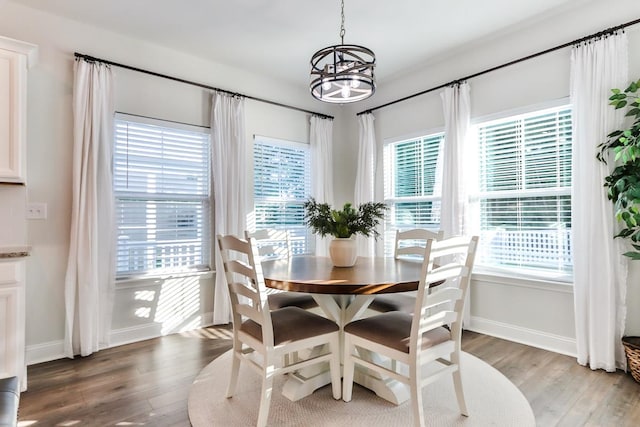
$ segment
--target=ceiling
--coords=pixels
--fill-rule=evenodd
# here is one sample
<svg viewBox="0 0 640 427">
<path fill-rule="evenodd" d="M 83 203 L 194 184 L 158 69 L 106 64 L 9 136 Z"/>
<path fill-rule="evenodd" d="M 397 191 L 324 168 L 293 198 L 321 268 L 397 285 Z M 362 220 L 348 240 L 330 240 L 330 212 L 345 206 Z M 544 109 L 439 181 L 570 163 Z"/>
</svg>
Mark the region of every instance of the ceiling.
<svg viewBox="0 0 640 427">
<path fill-rule="evenodd" d="M 329 45 L 340 44 L 340 1 L 278 0 L 115 0 L 102 1 L 71 0 L 11 0 L 17 3 L 49 12 L 232 66 L 261 72 L 300 85 L 307 85 L 309 76 L 309 60 L 314 52 Z M 475 42 L 517 30 L 521 26 L 537 22 L 554 13 L 579 6 L 590 0 L 547 0 L 525 1 L 503 0 L 345 0 L 345 43 L 363 45 L 373 50 L 377 57 L 376 75 L 379 82 Z"/>
</svg>

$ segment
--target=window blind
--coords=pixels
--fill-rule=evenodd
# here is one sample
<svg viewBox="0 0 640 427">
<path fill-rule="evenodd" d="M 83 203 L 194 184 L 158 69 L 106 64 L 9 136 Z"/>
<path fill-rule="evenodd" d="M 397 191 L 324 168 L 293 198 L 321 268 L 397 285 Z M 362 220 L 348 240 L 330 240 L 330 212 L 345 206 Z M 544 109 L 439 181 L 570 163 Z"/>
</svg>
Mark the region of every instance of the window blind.
<svg viewBox="0 0 640 427">
<path fill-rule="evenodd" d="M 437 133 L 413 139 L 390 143 L 385 146 L 384 158 L 385 170 L 385 201 L 389 207 L 385 217 L 385 255 L 392 255 L 396 229 L 425 228 L 438 230 L 440 225 L 441 189 L 442 176 L 441 159 L 440 153 L 444 139 L 444 133 Z"/>
<path fill-rule="evenodd" d="M 117 119 L 115 123 L 115 141 L 113 174 L 117 221 L 117 275 L 121 277 L 149 273 L 166 273 L 208 268 L 210 256 L 210 158 L 209 135 L 204 132 L 170 127 Z"/>
<path fill-rule="evenodd" d="M 304 222 L 304 203 L 309 197 L 311 190 L 311 172 L 310 149 L 308 144 L 289 142 L 256 137 L 254 145 L 254 196 L 256 223 L 256 229 L 285 229 L 290 231 L 291 254 L 311 253 L 311 242 L 313 237 Z"/>
<path fill-rule="evenodd" d="M 562 106 L 481 124 L 477 129 L 480 158 L 479 194 L 481 239 L 478 264 L 509 268 L 540 269 L 568 275 L 572 272 L 571 249 L 571 150 L 572 136 L 571 107 Z"/>
</svg>

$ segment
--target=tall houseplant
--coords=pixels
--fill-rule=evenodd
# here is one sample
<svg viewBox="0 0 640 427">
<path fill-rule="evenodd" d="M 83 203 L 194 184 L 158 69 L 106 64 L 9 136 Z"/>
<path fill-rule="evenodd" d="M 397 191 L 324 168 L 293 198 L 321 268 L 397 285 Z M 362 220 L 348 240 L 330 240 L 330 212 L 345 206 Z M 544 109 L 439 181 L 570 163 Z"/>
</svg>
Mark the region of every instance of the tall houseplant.
<svg viewBox="0 0 640 427">
<path fill-rule="evenodd" d="M 616 218 L 622 225 L 622 229 L 613 237 L 629 239 L 633 250 L 623 254 L 633 260 L 640 260 L 640 98 L 637 94 L 640 87 L 640 80 L 632 82 L 624 91 L 617 89 L 612 89 L 612 94 L 609 99 L 612 106 L 616 109 L 626 108 L 626 125 L 608 135 L 608 139 L 598 146 L 597 159 L 606 164 L 609 156 L 613 155 L 615 164 L 613 171 L 605 179 L 604 186 L 608 188 L 607 195 L 614 204 L 616 211 Z M 636 381 L 640 383 L 640 336 L 622 336 L 622 342 L 627 359 L 627 367 Z"/>
<path fill-rule="evenodd" d="M 612 172 L 605 179 L 604 186 L 608 188 L 607 196 L 614 204 L 616 211 L 616 218 L 622 225 L 622 229 L 613 237 L 629 239 L 633 250 L 623 254 L 634 260 L 640 260 L 640 97 L 637 93 L 640 88 L 640 80 L 632 82 L 624 91 L 613 88 L 609 103 L 616 109 L 627 108 L 626 117 L 629 117 L 627 125 L 609 134 L 606 141 L 599 145 L 597 159 L 606 164 L 611 154 L 616 164 Z"/>
<path fill-rule="evenodd" d="M 306 223 L 313 232 L 321 236 L 330 235 L 334 237 L 329 248 L 332 261 L 335 266 L 342 267 L 354 266 L 357 256 L 355 241 L 352 237 L 357 234 L 377 238 L 379 234 L 377 227 L 384 216 L 384 212 L 388 207 L 382 202 L 369 202 L 359 205 L 356 210 L 351 203 L 346 203 L 341 210 L 336 210 L 326 203 L 318 203 L 313 197 L 304 203 Z"/>
</svg>

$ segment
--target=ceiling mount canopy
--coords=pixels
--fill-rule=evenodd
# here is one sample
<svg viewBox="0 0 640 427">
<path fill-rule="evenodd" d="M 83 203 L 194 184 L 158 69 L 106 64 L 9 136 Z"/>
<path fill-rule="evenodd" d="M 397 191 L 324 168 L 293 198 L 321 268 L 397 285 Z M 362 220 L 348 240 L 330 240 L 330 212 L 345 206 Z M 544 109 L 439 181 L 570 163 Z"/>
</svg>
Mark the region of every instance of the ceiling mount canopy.
<svg viewBox="0 0 640 427">
<path fill-rule="evenodd" d="M 344 25 L 344 0 L 341 1 L 341 28 L 340 32 L 341 44 L 327 47 L 316 52 L 311 59 L 310 88 L 312 96 L 321 101 L 332 103 L 348 103 L 363 100 L 371 96 L 375 91 L 375 79 L 374 75 L 375 61 L 375 54 L 368 48 L 357 45 L 344 45 L 345 30 Z"/>
</svg>

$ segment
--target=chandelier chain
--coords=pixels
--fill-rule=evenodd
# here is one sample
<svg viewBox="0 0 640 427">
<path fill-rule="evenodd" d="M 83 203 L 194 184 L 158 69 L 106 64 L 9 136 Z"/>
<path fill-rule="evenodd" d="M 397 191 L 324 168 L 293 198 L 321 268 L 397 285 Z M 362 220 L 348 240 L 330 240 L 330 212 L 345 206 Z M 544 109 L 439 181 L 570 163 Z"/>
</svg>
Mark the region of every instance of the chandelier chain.
<svg viewBox="0 0 640 427">
<path fill-rule="evenodd" d="M 344 44 L 345 27 L 344 26 L 345 19 L 344 10 L 344 0 L 342 0 L 341 5 L 341 31 L 340 29 L 341 44 Z"/>
</svg>

